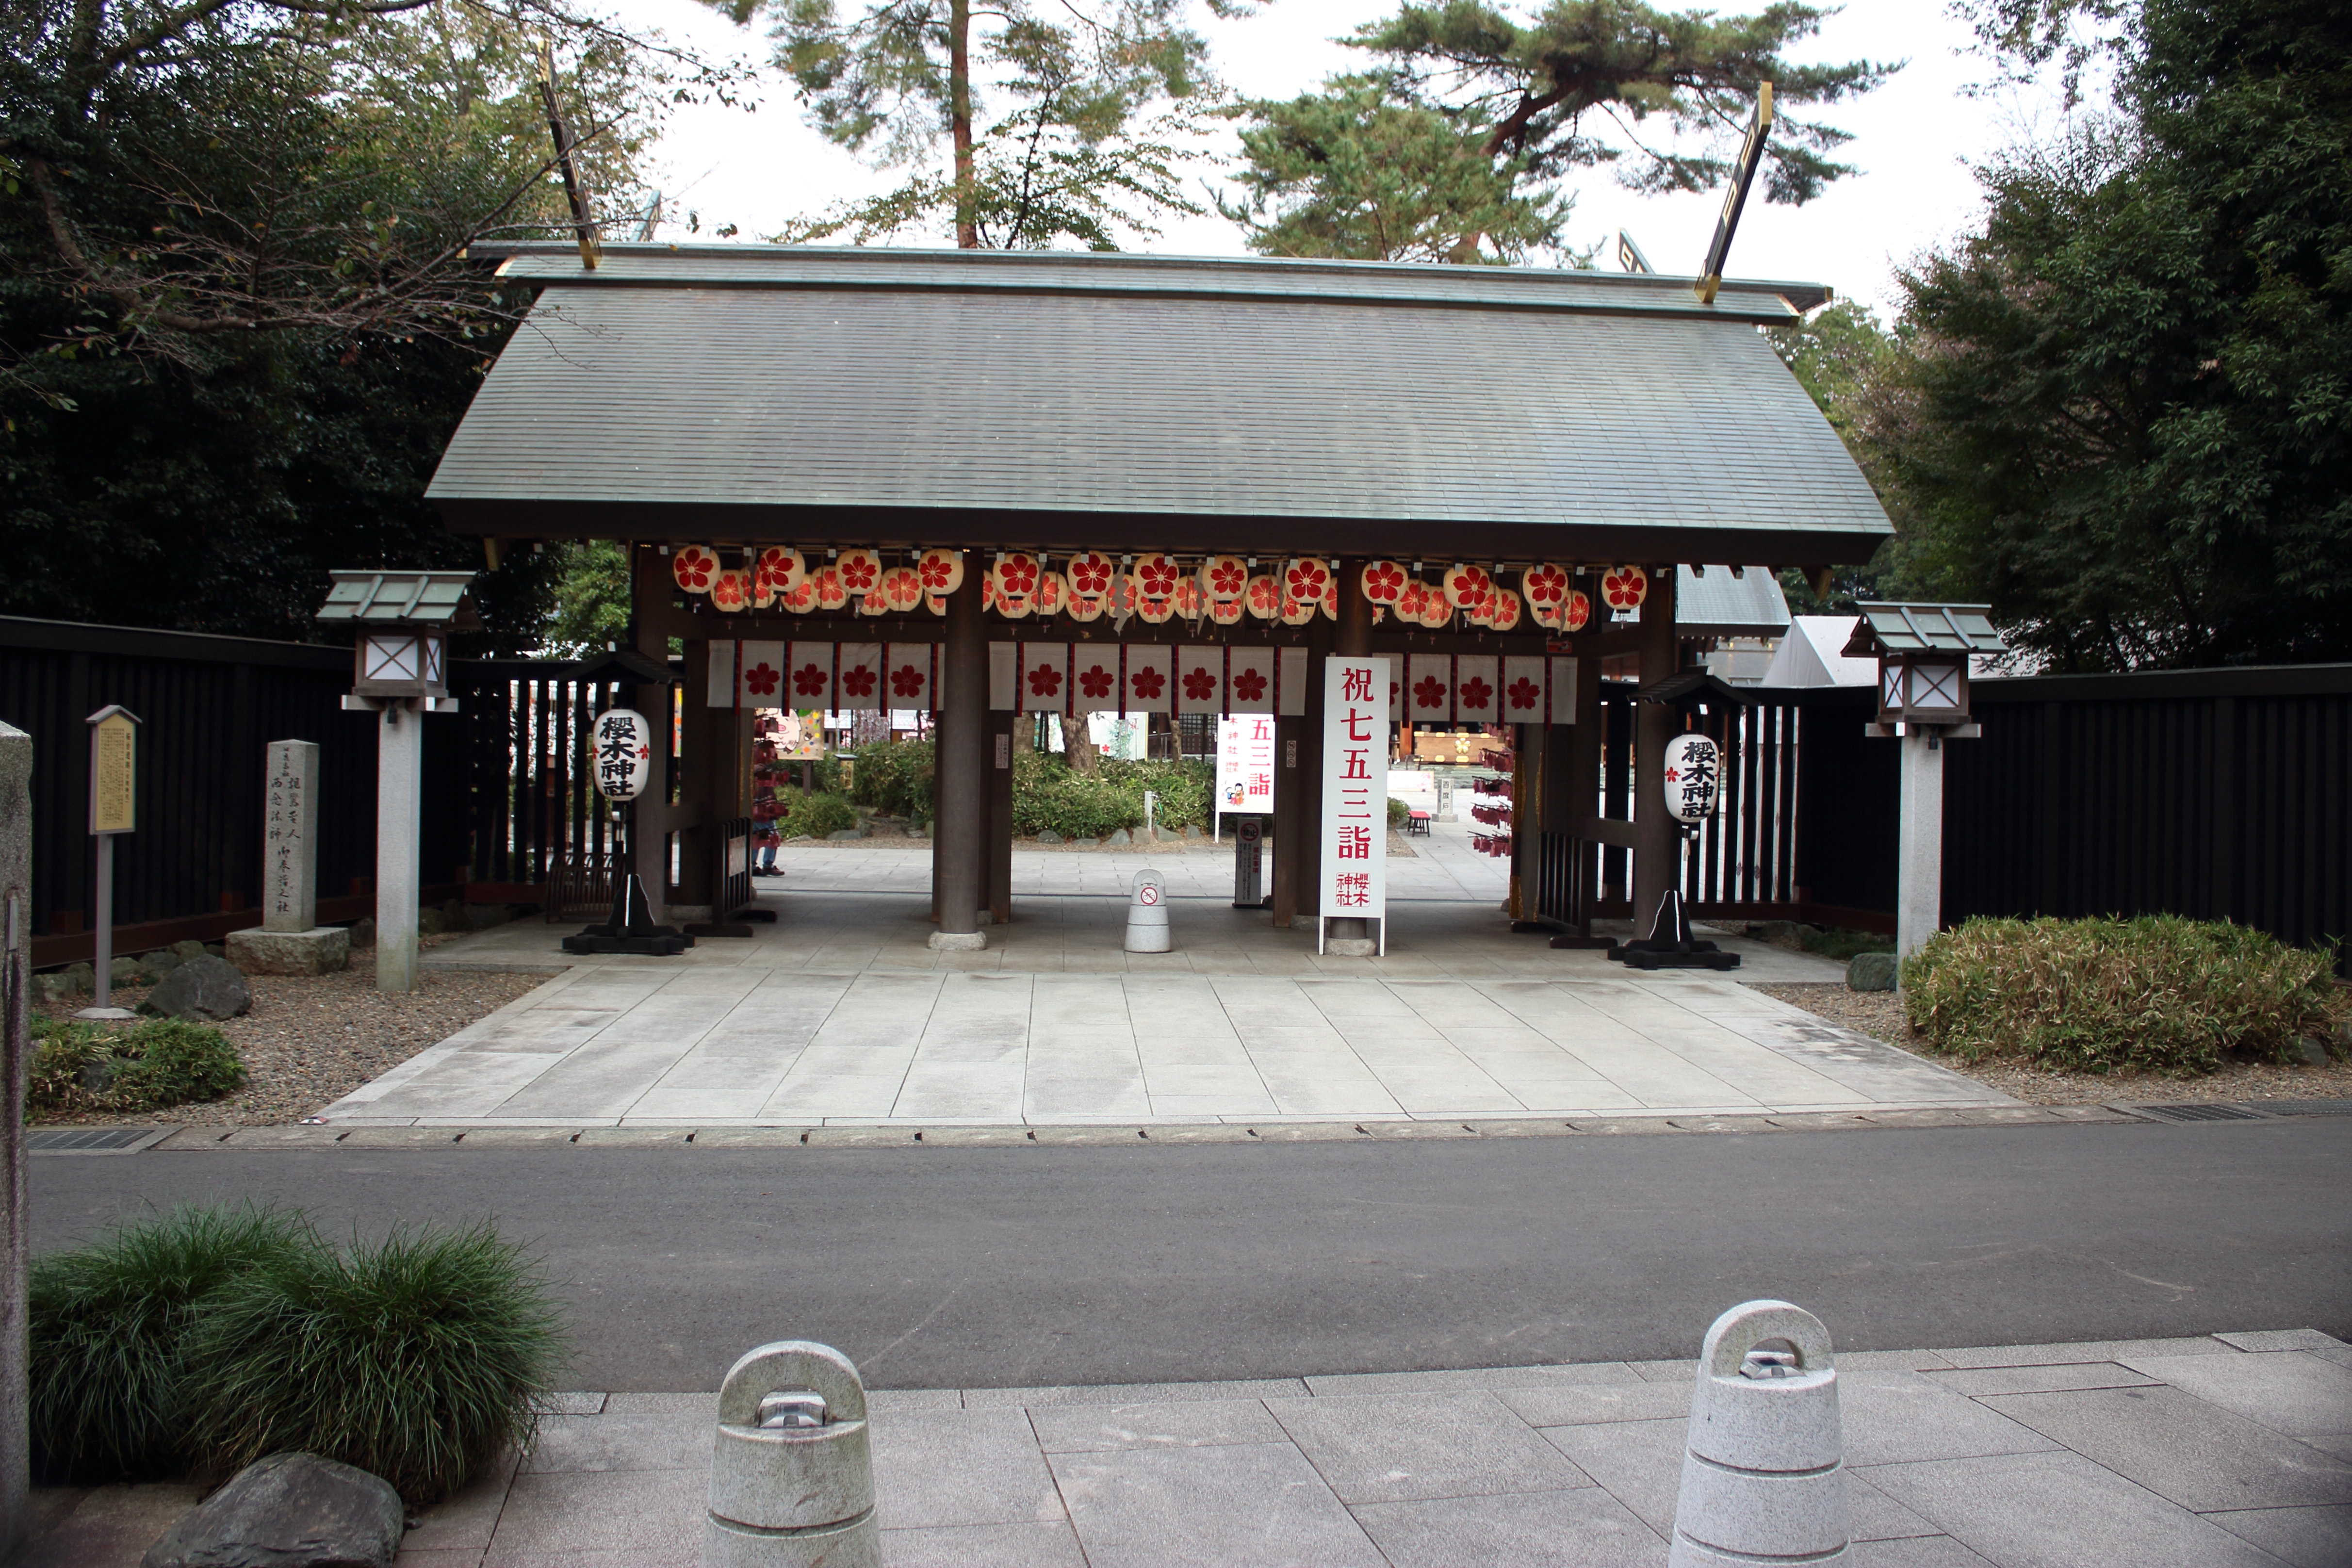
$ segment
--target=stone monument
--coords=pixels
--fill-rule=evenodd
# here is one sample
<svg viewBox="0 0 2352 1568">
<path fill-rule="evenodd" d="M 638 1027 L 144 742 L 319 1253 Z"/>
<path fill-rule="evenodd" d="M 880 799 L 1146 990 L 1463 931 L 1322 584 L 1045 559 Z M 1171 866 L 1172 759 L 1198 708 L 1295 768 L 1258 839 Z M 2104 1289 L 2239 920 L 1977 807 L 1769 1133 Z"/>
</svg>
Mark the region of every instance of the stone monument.
<svg viewBox="0 0 2352 1568">
<path fill-rule="evenodd" d="M 227 959 L 245 973 L 315 974 L 343 969 L 349 959 L 349 931 L 341 927 L 318 927 L 316 917 L 317 782 L 320 747 L 312 742 L 283 741 L 269 743 L 267 765 L 261 928 L 231 932 L 225 942 Z"/>
</svg>

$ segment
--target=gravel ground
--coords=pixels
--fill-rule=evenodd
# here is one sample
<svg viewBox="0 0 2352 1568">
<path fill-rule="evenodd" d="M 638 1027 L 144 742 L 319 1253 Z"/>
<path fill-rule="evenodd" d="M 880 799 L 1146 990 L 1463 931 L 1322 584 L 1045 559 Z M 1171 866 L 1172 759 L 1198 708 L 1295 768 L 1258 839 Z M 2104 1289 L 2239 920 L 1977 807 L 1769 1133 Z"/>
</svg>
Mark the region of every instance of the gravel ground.
<svg viewBox="0 0 2352 1568">
<path fill-rule="evenodd" d="M 246 1088 L 220 1100 L 185 1104 L 150 1113 L 92 1112 L 40 1119 L 55 1123 L 252 1125 L 297 1121 L 538 986 L 548 975 L 425 970 L 417 994 L 393 996 L 375 991 L 373 952 L 354 956 L 346 971 L 321 976 L 248 976 L 254 1000 L 250 1012 L 219 1026 L 243 1058 L 249 1074 Z M 146 987 L 116 987 L 110 1000 L 115 1005 L 135 1008 Z M 420 939 L 422 947 L 440 946 L 467 932 Z"/>
<path fill-rule="evenodd" d="M 1918 1053 L 2020 1100 L 2041 1104 L 2334 1099 L 2352 1097 L 2352 1062 L 2334 1061 L 2323 1068 L 2231 1062 L 2210 1076 L 2185 1079 L 2149 1074 L 2097 1075 L 2051 1071 L 2010 1058 L 1986 1058 L 1972 1065 L 1934 1052 L 1910 1033 L 1896 993 L 1855 993 L 1838 983 L 1749 983 L 1753 988 L 1815 1014 L 1828 1021 Z"/>
</svg>

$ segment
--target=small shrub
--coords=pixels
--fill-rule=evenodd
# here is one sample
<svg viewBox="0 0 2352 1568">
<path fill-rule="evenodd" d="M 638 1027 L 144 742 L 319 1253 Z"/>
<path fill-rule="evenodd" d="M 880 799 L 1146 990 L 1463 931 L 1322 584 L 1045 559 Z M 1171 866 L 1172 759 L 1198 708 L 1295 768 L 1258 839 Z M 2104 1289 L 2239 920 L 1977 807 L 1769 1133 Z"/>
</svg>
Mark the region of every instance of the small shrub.
<svg viewBox="0 0 2352 1568">
<path fill-rule="evenodd" d="M 937 751 L 931 740 L 898 741 L 866 747 L 856 755 L 852 799 L 884 815 L 919 823 L 931 821 L 933 814 L 933 787 Z"/>
<path fill-rule="evenodd" d="M 836 794 L 823 793 L 808 795 L 788 790 L 779 792 L 777 801 L 782 811 L 776 827 L 783 837 L 805 836 L 822 839 L 831 833 L 857 826 L 856 814 L 848 797 Z"/>
<path fill-rule="evenodd" d="M 1990 1055 L 2020 1055 L 2053 1068 L 2090 1072 L 2146 1071 L 2184 1076 L 2215 1070 L 2227 1052 L 2263 1061 L 2281 1061 L 2296 1036 L 2326 1034 L 2331 1026 L 2333 952 L 2296 950 L 2249 927 L 2168 917 L 2069 921 L 1977 919 L 1931 938 L 1903 963 L 1902 980 L 1910 1026 L 1936 1047 L 1972 1060 Z"/>
<path fill-rule="evenodd" d="M 112 1033 L 85 1023 L 36 1017 L 33 1031 L 36 1047 L 28 1081 L 27 1110 L 39 1113 L 86 1111 L 146 1112 L 192 1101 L 217 1099 L 244 1084 L 247 1070 L 233 1047 L 219 1029 L 178 1019 L 154 1018 Z"/>
<path fill-rule="evenodd" d="M 1803 932 L 1798 939 L 1803 951 L 1843 963 L 1865 952 L 1893 952 L 1895 945 L 1891 939 L 1882 935 L 1842 929 Z"/>
<path fill-rule="evenodd" d="M 236 1208 L 187 1207 L 121 1226 L 89 1245 L 35 1259 L 28 1280 L 30 1358 L 29 1410 L 36 1473 L 51 1483 L 110 1481 L 177 1473 L 194 1455 L 187 1429 L 187 1340 L 202 1307 L 223 1284 L 264 1262 L 315 1250 L 318 1242 L 297 1215 L 244 1205 Z"/>
<path fill-rule="evenodd" d="M 1386 805 L 1387 826 L 1392 830 L 1402 830 L 1409 821 L 1410 808 L 1407 803 L 1396 797 L 1389 796 Z"/>
<path fill-rule="evenodd" d="M 380 1475 L 415 1505 L 444 1500 L 508 1446 L 527 1447 L 534 1436 L 541 1405 L 564 1357 L 565 1337 L 538 1268 L 486 1224 L 460 1229 L 401 1229 L 373 1247 L 355 1244 L 339 1253 L 322 1245 L 268 1257 L 206 1301 L 188 1358 L 201 1374 L 194 1401 L 194 1436 L 209 1461 L 227 1471 L 284 1448 L 316 1453 Z"/>
</svg>

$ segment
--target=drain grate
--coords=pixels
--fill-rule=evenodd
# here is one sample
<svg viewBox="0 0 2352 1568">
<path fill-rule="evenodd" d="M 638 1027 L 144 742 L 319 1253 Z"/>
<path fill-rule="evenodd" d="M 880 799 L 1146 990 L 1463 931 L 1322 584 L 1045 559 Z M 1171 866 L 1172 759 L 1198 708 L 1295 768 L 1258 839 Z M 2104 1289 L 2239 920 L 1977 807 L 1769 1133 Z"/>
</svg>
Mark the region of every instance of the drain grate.
<svg viewBox="0 0 2352 1568">
<path fill-rule="evenodd" d="M 2264 1101 L 2262 1109 L 2273 1115 L 2304 1116 L 2340 1116 L 2352 1115 L 2352 1099 L 2277 1101 Z"/>
<path fill-rule="evenodd" d="M 2217 1102 L 2189 1102 L 2186 1103 L 2132 1105 L 2129 1109 L 2142 1115 L 2177 1122 L 2264 1120 L 2263 1113 L 2240 1105 Z"/>
<path fill-rule="evenodd" d="M 86 1128 L 32 1130 L 26 1133 L 26 1148 L 30 1152 L 97 1152 L 124 1151 L 156 1138 L 162 1130 L 152 1127 Z"/>
</svg>

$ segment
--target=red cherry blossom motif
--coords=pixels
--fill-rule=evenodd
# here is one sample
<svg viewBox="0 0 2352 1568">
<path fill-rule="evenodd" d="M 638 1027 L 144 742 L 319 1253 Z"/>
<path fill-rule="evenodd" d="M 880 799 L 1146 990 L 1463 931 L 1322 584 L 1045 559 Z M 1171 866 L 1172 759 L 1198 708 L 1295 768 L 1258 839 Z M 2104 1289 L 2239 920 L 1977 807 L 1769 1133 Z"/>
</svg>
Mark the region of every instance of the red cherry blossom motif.
<svg viewBox="0 0 2352 1568">
<path fill-rule="evenodd" d="M 1147 701 L 1158 699 L 1165 687 L 1165 679 L 1158 669 L 1143 668 L 1130 673 L 1129 684 L 1138 697 Z"/>
<path fill-rule="evenodd" d="M 1580 630 L 1588 623 L 1591 614 L 1591 600 L 1582 591 L 1570 590 L 1563 607 L 1562 626 L 1570 632 Z"/>
<path fill-rule="evenodd" d="M 1188 700 L 1198 702 L 1207 700 L 1215 694 L 1217 680 L 1204 667 L 1196 667 L 1183 676 L 1184 693 Z"/>
<path fill-rule="evenodd" d="M 874 694 L 877 682 L 877 674 L 870 667 L 862 666 L 842 672 L 841 686 L 845 694 L 851 697 L 863 698 Z"/>
<path fill-rule="evenodd" d="M 1255 703 L 1262 700 L 1265 694 L 1267 687 L 1265 677 L 1257 670 L 1245 668 L 1236 673 L 1232 681 L 1235 700 L 1244 703 Z"/>
<path fill-rule="evenodd" d="M 1494 697 L 1494 689 L 1478 677 L 1474 676 L 1463 682 L 1461 689 L 1462 707 L 1468 710 L 1475 711 L 1488 708 Z"/>
<path fill-rule="evenodd" d="M 781 596 L 782 605 L 791 613 L 803 615 L 816 607 L 817 585 L 814 579 L 804 578 L 800 584 Z"/>
<path fill-rule="evenodd" d="M 846 603 L 849 595 L 844 585 L 840 573 L 835 567 L 828 566 L 812 574 L 816 589 L 815 598 L 819 606 L 825 608 L 838 608 Z"/>
<path fill-rule="evenodd" d="M 1298 599 L 1286 595 L 1283 601 L 1282 619 L 1286 626 L 1302 626 L 1310 621 L 1318 607 L 1318 601 Z"/>
<path fill-rule="evenodd" d="M 1569 574 L 1556 564 L 1545 563 L 1532 565 L 1522 574 L 1522 586 L 1527 601 L 1531 607 L 1561 604 L 1569 589 Z"/>
<path fill-rule="evenodd" d="M 1089 599 L 1079 596 L 1073 592 L 1065 601 L 1063 610 L 1074 622 L 1089 623 L 1099 618 L 1104 612 L 1107 595 Z"/>
<path fill-rule="evenodd" d="M 1246 612 L 1246 607 L 1240 598 L 1212 600 L 1209 606 L 1209 617 L 1214 624 L 1224 626 L 1237 624 Z"/>
<path fill-rule="evenodd" d="M 1012 553 L 1000 556 L 994 572 L 1000 597 L 1026 597 L 1036 591 L 1041 569 L 1034 556 L 1024 553 Z"/>
<path fill-rule="evenodd" d="M 1447 690 L 1445 684 L 1434 676 L 1428 676 L 1413 686 L 1413 694 L 1417 707 L 1435 710 L 1444 706 Z"/>
<path fill-rule="evenodd" d="M 1283 583 L 1286 591 L 1291 597 L 1308 603 L 1320 601 L 1325 597 L 1330 578 L 1328 568 L 1321 562 L 1313 558 L 1299 558 L 1290 563 L 1284 574 Z"/>
<path fill-rule="evenodd" d="M 1624 610 L 1638 607 L 1646 597 L 1647 576 L 1641 567 L 1620 565 L 1603 575 L 1601 586 L 1603 597 L 1612 610 Z"/>
<path fill-rule="evenodd" d="M 982 595 L 983 610 L 994 609 L 997 601 L 996 573 L 992 567 L 983 573 Z"/>
<path fill-rule="evenodd" d="M 1063 608 L 1066 595 L 1066 584 L 1061 574 L 1048 571 L 1041 574 L 1035 601 L 1037 614 L 1049 616 L 1058 613 Z"/>
<path fill-rule="evenodd" d="M 739 568 L 720 570 L 713 579 L 709 592 L 714 607 L 722 611 L 739 612 L 748 608 L 751 594 L 750 572 Z"/>
<path fill-rule="evenodd" d="M 1155 552 L 1139 556 L 1132 570 L 1140 597 L 1147 598 L 1173 598 L 1181 573 L 1175 562 L 1166 554 Z"/>
<path fill-rule="evenodd" d="M 674 579 L 677 586 L 688 593 L 708 593 L 720 566 L 715 552 L 706 547 L 696 545 L 679 546 L 672 555 Z"/>
<path fill-rule="evenodd" d="M 891 682 L 894 694 L 902 699 L 912 699 L 921 695 L 927 680 L 926 672 L 912 664 L 903 666 L 891 674 Z"/>
<path fill-rule="evenodd" d="M 1187 576 L 1180 580 L 1171 599 L 1175 614 L 1189 620 L 1198 620 L 1205 607 L 1204 598 L 1197 578 Z"/>
<path fill-rule="evenodd" d="M 1174 602 L 1172 598 L 1144 597 L 1138 602 L 1137 612 L 1142 620 L 1150 625 L 1163 624 L 1173 616 Z"/>
<path fill-rule="evenodd" d="M 1100 700 L 1109 697 L 1116 678 L 1112 672 L 1097 664 L 1080 673 L 1078 679 L 1082 693 L 1088 699 Z"/>
<path fill-rule="evenodd" d="M 801 697 L 813 698 L 822 694 L 827 682 L 827 674 L 823 666 L 811 662 L 794 672 L 793 682 L 796 693 Z"/>
<path fill-rule="evenodd" d="M 762 660 L 745 670 L 743 679 L 745 689 L 753 696 L 763 697 L 773 695 L 778 689 L 782 673 Z"/>
<path fill-rule="evenodd" d="M 1431 585 L 1423 597 L 1421 623 L 1427 629 L 1442 629 L 1448 625 L 1455 612 L 1444 591 L 1440 586 Z"/>
<path fill-rule="evenodd" d="M 806 578 L 805 566 L 801 552 L 789 547 L 772 546 L 761 550 L 757 560 L 757 566 L 766 572 L 775 592 L 780 595 L 787 594 Z"/>
<path fill-rule="evenodd" d="M 1245 563 L 1240 558 L 1230 555 L 1211 556 L 1204 563 L 1202 574 L 1205 589 L 1213 600 L 1232 600 L 1240 597 L 1246 590 L 1249 574 Z"/>
<path fill-rule="evenodd" d="M 931 595 L 951 595 L 961 584 L 963 569 L 961 552 L 938 548 L 924 551 L 916 567 L 925 592 Z"/>
<path fill-rule="evenodd" d="M 1408 578 L 1402 567 L 1391 560 L 1369 563 L 1360 573 L 1360 585 L 1364 597 L 1372 604 L 1385 605 L 1397 604 L 1405 589 Z"/>
<path fill-rule="evenodd" d="M 1443 583 L 1445 595 L 1454 607 L 1463 609 L 1474 608 L 1491 585 L 1491 576 L 1484 567 L 1472 563 L 1456 563 L 1444 574 Z"/>
<path fill-rule="evenodd" d="M 915 608 L 923 598 L 923 587 L 919 569 L 901 566 L 890 569 L 882 575 L 881 590 L 890 608 L 902 612 Z"/>
<path fill-rule="evenodd" d="M 835 566 L 845 590 L 853 595 L 870 592 L 877 585 L 882 569 L 879 557 L 870 550 L 855 549 L 841 552 L 836 560 Z"/>
<path fill-rule="evenodd" d="M 1106 604 L 1113 615 L 1132 615 L 1137 608 L 1138 599 L 1135 579 L 1131 574 L 1115 575 L 1112 588 L 1106 596 Z"/>
<path fill-rule="evenodd" d="M 1096 599 L 1109 592 L 1116 571 L 1116 563 L 1101 552 L 1087 551 L 1073 556 L 1068 563 L 1066 577 L 1071 592 L 1079 597 Z"/>
<path fill-rule="evenodd" d="M 1518 595 L 1507 589 L 1496 589 L 1490 595 L 1486 609 L 1486 624 L 1497 631 L 1507 632 L 1514 629 L 1521 617 L 1522 606 Z"/>
<path fill-rule="evenodd" d="M 1522 676 L 1507 689 L 1507 697 L 1511 710 L 1531 710 L 1537 707 L 1541 694 L 1539 689 L 1532 679 Z"/>
<path fill-rule="evenodd" d="M 1029 689 L 1034 695 L 1051 698 L 1058 695 L 1063 679 L 1062 673 L 1051 665 L 1041 665 L 1031 671 L 1028 678 Z"/>
<path fill-rule="evenodd" d="M 1398 595 L 1392 602 L 1401 619 L 1416 622 L 1423 614 L 1426 595 L 1429 590 L 1426 584 L 1417 580 L 1409 579 L 1401 585 Z"/>
<path fill-rule="evenodd" d="M 1280 584 L 1271 574 L 1260 574 L 1250 578 L 1246 587 L 1246 603 L 1250 614 L 1261 619 L 1273 619 L 1281 615 L 1284 596 Z"/>
</svg>

